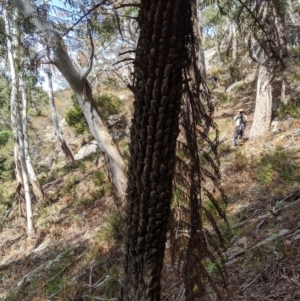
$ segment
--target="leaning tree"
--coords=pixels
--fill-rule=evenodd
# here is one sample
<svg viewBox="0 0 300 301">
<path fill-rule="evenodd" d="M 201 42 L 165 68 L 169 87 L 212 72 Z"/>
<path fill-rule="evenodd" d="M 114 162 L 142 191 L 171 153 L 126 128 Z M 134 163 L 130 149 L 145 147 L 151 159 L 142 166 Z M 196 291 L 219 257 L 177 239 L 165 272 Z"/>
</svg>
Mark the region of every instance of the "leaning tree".
<svg viewBox="0 0 300 301">
<path fill-rule="evenodd" d="M 118 148 L 108 131 L 107 127 L 101 118 L 92 95 L 92 89 L 87 77 L 92 69 L 93 64 L 94 52 L 92 34 L 90 29 L 88 35 L 91 41 L 91 49 L 90 64 L 86 70 L 81 74 L 76 68 L 71 59 L 69 52 L 62 35 L 47 16 L 47 14 L 35 6 L 28 0 L 9 0 L 25 17 L 30 19 L 31 23 L 35 26 L 40 36 L 40 41 L 49 51 L 50 61 L 46 62 L 54 65 L 62 74 L 69 84 L 73 91 L 85 117 L 92 134 L 96 140 L 100 149 L 103 151 L 107 158 L 112 177 L 112 181 L 116 190 L 116 194 L 119 200 L 118 205 L 123 206 L 125 200 L 126 178 L 124 171 L 125 165 Z M 89 11 L 90 12 L 98 8 L 108 1 L 105 0 L 94 5 Z M 83 15 L 86 17 L 88 12 Z"/>
</svg>

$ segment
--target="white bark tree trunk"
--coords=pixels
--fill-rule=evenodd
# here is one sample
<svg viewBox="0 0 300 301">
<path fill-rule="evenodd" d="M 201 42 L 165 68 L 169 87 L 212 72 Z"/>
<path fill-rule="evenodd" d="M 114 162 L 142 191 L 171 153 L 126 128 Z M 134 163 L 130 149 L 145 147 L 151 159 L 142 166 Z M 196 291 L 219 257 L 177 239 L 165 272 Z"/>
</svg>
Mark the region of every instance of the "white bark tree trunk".
<svg viewBox="0 0 300 301">
<path fill-rule="evenodd" d="M 41 187 L 32 164 L 30 155 L 29 150 L 28 126 L 27 111 L 27 104 L 26 89 L 25 84 L 23 80 L 23 76 L 22 74 L 19 78 L 19 88 L 21 93 L 22 99 L 22 126 L 24 141 L 24 149 L 26 161 L 26 163 L 29 179 L 33 189 L 33 191 L 36 197 L 39 202 L 44 202 L 44 194 Z"/>
<path fill-rule="evenodd" d="M 281 93 L 281 102 L 285 105 L 289 104 L 288 103 L 288 97 L 287 99 L 286 95 L 287 79 L 284 71 L 282 77 Z"/>
<path fill-rule="evenodd" d="M 59 124 L 57 116 L 55 103 L 54 98 L 53 87 L 52 78 L 52 74 L 50 70 L 49 69 L 47 73 L 48 85 L 48 91 L 49 101 L 52 117 L 52 119 L 56 137 L 60 144 L 61 148 L 67 159 L 69 163 L 73 164 L 75 160 L 72 153 L 68 147 L 64 139 L 63 138 L 61 130 Z"/>
<path fill-rule="evenodd" d="M 63 40 L 51 25 L 51 24 L 43 22 L 37 17 L 37 9 L 27 0 L 9 0 L 15 6 L 27 17 L 31 17 L 30 20 L 39 31 L 45 34 L 46 40 L 52 51 L 52 58 L 53 63 L 59 70 L 68 82 L 75 94 L 78 102 L 83 112 L 89 127 L 99 146 L 105 153 L 109 159 L 110 167 L 112 174 L 112 180 L 117 191 L 118 196 L 121 201 L 119 205 L 124 204 L 127 181 L 124 171 L 124 163 L 117 146 L 113 141 L 106 126 L 100 117 L 91 94 L 90 86 L 87 80 L 78 73 L 72 63 Z"/>
<path fill-rule="evenodd" d="M 206 68 L 204 51 L 203 44 L 203 19 L 202 12 L 200 8 L 200 0 L 198 0 L 196 1 L 197 9 L 197 15 L 198 31 L 197 29 L 198 35 L 198 48 L 199 46 L 198 55 L 198 67 L 204 80 L 206 80 Z"/>
<path fill-rule="evenodd" d="M 232 59 L 234 63 L 237 59 L 237 51 L 238 47 L 237 36 L 236 24 L 235 23 L 231 23 L 230 28 L 231 28 L 232 40 Z"/>
<path fill-rule="evenodd" d="M 287 42 L 286 35 L 285 20 L 285 16 L 282 16 L 278 10 L 274 7 L 273 10 L 275 18 L 275 26 L 277 34 L 278 40 L 278 44 L 280 48 L 280 55 L 282 59 L 286 57 L 287 55 Z M 286 96 L 286 88 L 289 88 L 285 70 L 287 68 L 284 66 L 282 66 L 281 74 L 282 78 L 281 95 L 281 102 L 286 105 L 288 102 L 288 100 Z"/>
<path fill-rule="evenodd" d="M 268 59 L 264 58 L 262 63 L 259 65 L 256 91 L 255 108 L 253 123 L 250 131 L 249 138 L 257 138 L 263 135 L 269 128 L 271 122 L 272 104 L 272 90 L 271 83 L 273 74 L 272 73 L 272 68 L 267 68 L 266 65 Z M 262 51 L 261 57 L 265 56 L 264 52 Z"/>
<path fill-rule="evenodd" d="M 10 38 L 7 38 L 7 46 L 8 56 L 11 74 L 11 82 L 12 86 L 11 93 L 11 109 L 12 123 L 12 127 L 18 130 L 14 133 L 15 137 L 15 141 L 18 141 L 19 145 L 22 177 L 23 181 L 26 206 L 27 228 L 27 232 L 30 237 L 33 233 L 32 207 L 31 198 L 29 185 L 28 174 L 26 165 L 25 148 L 23 139 L 24 139 L 23 133 L 22 122 L 20 114 L 18 95 L 18 84 L 17 77 L 15 69 L 13 51 L 12 44 Z M 3 14 L 5 22 L 5 29 L 7 36 L 11 38 L 10 32 L 10 28 L 8 16 L 7 11 L 4 4 L 3 7 Z M 16 162 L 16 166 L 18 166 L 18 162 Z"/>
</svg>

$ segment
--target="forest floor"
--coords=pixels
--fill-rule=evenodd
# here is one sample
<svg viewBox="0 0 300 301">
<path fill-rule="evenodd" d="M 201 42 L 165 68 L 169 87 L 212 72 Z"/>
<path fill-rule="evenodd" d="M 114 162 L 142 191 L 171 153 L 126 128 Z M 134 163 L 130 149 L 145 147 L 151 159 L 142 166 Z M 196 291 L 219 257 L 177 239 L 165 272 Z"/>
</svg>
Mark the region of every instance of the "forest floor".
<svg viewBox="0 0 300 301">
<path fill-rule="evenodd" d="M 298 82 L 291 79 L 289 95 L 295 107 L 280 107 L 275 113 L 279 129 L 275 132 L 270 131 L 261 139 L 253 141 L 247 139 L 253 118 L 254 108 L 255 83 L 251 80 L 236 87 L 226 94 L 223 86 L 211 87 L 213 96 L 217 104 L 215 115 L 220 131 L 220 138 L 227 138 L 220 146 L 222 183 L 228 197 L 229 203 L 226 210 L 230 228 L 223 227 L 222 232 L 227 244 L 224 253 L 228 277 L 227 288 L 219 287 L 222 297 L 214 300 L 232 301 L 245 300 L 264 300 L 285 301 L 300 300 L 300 187 L 299 149 L 300 141 L 300 116 L 295 116 L 300 88 Z M 34 204 L 34 219 L 36 230 L 34 237 L 28 238 L 26 234 L 26 221 L 20 207 L 16 206 L 9 218 L 0 218 L 0 301 L 92 300 L 117 300 L 122 272 L 121 220 L 115 207 L 111 186 L 108 181 L 102 159 L 98 160 L 98 154 L 92 154 L 70 166 L 63 164 L 61 160 L 47 172 L 40 175 L 47 198 L 46 204 Z M 184 292 L 183 283 L 175 277 L 171 259 L 167 247 L 162 283 L 162 300 L 167 301 L 183 300 Z M 249 118 L 244 139 L 237 147 L 233 147 L 234 116 L 242 106 Z M 57 99 L 61 101 L 58 106 L 63 115 L 70 105 L 70 95 L 66 92 L 58 92 Z M 129 91 L 118 90 L 116 94 L 124 99 L 127 115 L 133 105 Z M 119 141 L 120 148 L 124 155 L 128 154 L 128 136 Z M 218 270 L 214 264 L 206 267 L 213 278 L 218 279 Z M 41 130 L 50 122 L 40 118 Z M 5 184 L 11 191 L 14 186 L 13 181 Z M 72 137 L 72 132 L 67 129 L 65 135 Z M 45 156 L 48 151 L 43 148 Z"/>
</svg>

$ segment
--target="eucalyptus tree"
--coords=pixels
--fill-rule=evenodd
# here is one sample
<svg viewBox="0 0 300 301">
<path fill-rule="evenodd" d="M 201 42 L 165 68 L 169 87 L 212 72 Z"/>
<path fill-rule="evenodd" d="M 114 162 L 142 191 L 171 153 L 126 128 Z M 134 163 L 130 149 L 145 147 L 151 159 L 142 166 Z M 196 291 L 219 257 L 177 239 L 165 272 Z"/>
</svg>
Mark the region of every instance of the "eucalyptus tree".
<svg viewBox="0 0 300 301">
<path fill-rule="evenodd" d="M 199 47 L 198 60 L 198 67 L 201 72 L 202 77 L 205 79 L 206 79 L 206 68 L 205 61 L 204 48 L 203 44 L 204 34 L 203 32 L 204 28 L 202 12 L 201 1 L 199 0 L 197 0 L 197 17 L 195 20 L 195 26 L 197 26 L 197 29 L 198 33 L 196 37 L 197 37 L 198 47 Z"/>
<path fill-rule="evenodd" d="M 99 86 L 99 79 L 101 79 L 101 85 L 106 84 L 111 79 L 116 79 L 125 86 L 132 84 L 132 60 L 134 56 L 138 34 L 136 18 L 138 10 L 137 9 L 138 4 L 134 3 L 127 4 L 123 3 L 108 10 L 101 22 L 93 21 L 91 25 L 93 30 L 95 51 L 93 69 L 89 77 L 91 84 L 95 81 Z M 88 55 L 85 54 L 86 66 L 88 63 Z"/>
<path fill-rule="evenodd" d="M 92 92 L 90 84 L 87 79 L 87 77 L 92 69 L 94 53 L 94 48 L 91 31 L 89 34 L 91 42 L 91 47 L 90 64 L 83 74 L 79 73 L 72 62 L 67 48 L 63 38 L 57 28 L 47 19 L 42 19 L 38 12 L 37 7 L 27 0 L 16 1 L 16 0 L 9 1 L 22 12 L 26 18 L 30 18 L 30 22 L 35 26 L 42 38 L 41 40 L 50 50 L 50 63 L 54 64 L 68 82 L 70 86 L 73 90 L 77 100 L 84 114 L 92 134 L 95 138 L 99 146 L 108 158 L 110 168 L 112 175 L 112 180 L 116 189 L 118 198 L 120 201 L 119 207 L 124 204 L 127 181 L 124 171 L 125 166 L 124 162 L 116 145 L 109 133 L 107 127 L 100 117 L 92 96 Z M 96 4 L 89 10 L 92 11 L 101 6 L 105 1 L 102 3 Z"/>
<path fill-rule="evenodd" d="M 63 137 L 62 132 L 60 128 L 57 116 L 55 103 L 54 98 L 53 86 L 52 77 L 51 67 L 44 70 L 47 75 L 48 87 L 48 93 L 49 103 L 51 111 L 53 125 L 55 130 L 55 135 L 57 139 L 60 144 L 62 150 L 66 157 L 66 158 L 70 164 L 73 164 L 75 160 L 74 159 L 73 155 Z"/>
<path fill-rule="evenodd" d="M 256 1 L 249 0 L 245 1 L 240 0 L 230 1 L 224 1 L 218 2 L 220 11 L 224 14 L 230 16 L 234 21 L 237 27 L 232 28 L 232 37 L 238 35 L 247 47 L 247 52 L 253 61 L 257 63 L 258 67 L 256 86 L 255 107 L 254 118 L 249 137 L 256 138 L 264 134 L 269 128 L 271 120 L 272 98 L 272 84 L 277 71 L 283 73 L 283 96 L 284 94 L 284 59 L 287 54 L 287 49 L 285 29 L 285 25 L 286 1 L 277 0 L 273 0 L 261 3 Z M 235 46 L 236 37 L 232 41 L 233 50 L 237 48 Z M 214 2 L 208 0 L 206 2 Z M 234 55 L 235 51 L 231 54 Z"/>
<path fill-rule="evenodd" d="M 228 84 L 232 84 L 238 80 L 240 80 L 241 75 L 238 70 L 245 55 L 245 51 L 241 48 L 242 44 L 238 39 L 238 31 L 236 22 L 234 18 L 235 8 L 234 2 L 224 0 L 220 1 L 210 0 L 199 0 L 199 10 L 203 16 L 202 27 L 208 37 L 211 37 L 216 45 L 221 59 L 225 66 L 228 66 L 230 73 L 230 78 L 227 80 Z"/>
<path fill-rule="evenodd" d="M 39 202 L 44 202 L 44 194 L 38 179 L 34 168 L 32 163 L 31 156 L 29 148 L 28 125 L 27 107 L 27 103 L 26 80 L 24 80 L 24 76 L 22 70 L 19 76 L 19 93 L 21 93 L 21 100 L 22 112 L 21 116 L 22 126 L 22 132 L 23 136 L 25 157 L 29 180 L 31 185 L 32 185 L 33 191 L 36 197 Z"/>
<path fill-rule="evenodd" d="M 13 21 L 13 34 L 15 65 L 18 77 L 17 82 L 18 86 L 17 87 L 19 98 L 21 99 L 20 104 L 21 109 L 22 133 L 23 133 L 22 137 L 24 144 L 24 149 L 27 169 L 28 173 L 28 177 L 34 193 L 36 197 L 39 202 L 44 202 L 44 194 L 43 192 L 32 163 L 29 144 L 28 127 L 28 121 L 27 110 L 28 102 L 27 98 L 28 90 L 27 86 L 26 73 L 28 73 L 26 62 L 26 58 L 28 54 L 24 50 L 21 40 L 19 24 L 18 24 L 17 20 L 19 16 L 18 10 L 14 9 Z"/>
<path fill-rule="evenodd" d="M 251 138 L 257 138 L 263 135 L 269 128 L 271 122 L 272 104 L 272 84 L 277 70 L 281 71 L 284 64 L 283 60 L 287 55 L 287 49 L 285 29 L 285 7 L 282 1 L 278 0 L 272 0 L 264 3 L 264 5 L 259 5 L 254 1 L 244 2 L 241 9 L 245 12 L 241 14 L 240 27 L 246 30 L 242 24 L 242 20 L 247 15 L 252 24 L 253 32 L 248 38 L 251 57 L 258 63 L 258 72 L 256 86 L 255 109 L 253 121 L 249 136 Z M 249 8 L 251 6 L 251 12 Z"/>
<path fill-rule="evenodd" d="M 22 121 L 20 111 L 18 95 L 18 76 L 16 72 L 15 61 L 13 50 L 14 48 L 11 39 L 12 36 L 9 15 L 6 6 L 6 2 L 2 7 L 3 16 L 5 21 L 5 29 L 7 37 L 7 48 L 9 64 L 10 65 L 11 81 L 12 88 L 11 89 L 11 123 L 15 141 L 14 152 L 17 178 L 19 186 L 23 186 L 26 205 L 27 231 L 29 236 L 33 234 L 32 205 L 30 191 L 26 158 L 24 140 Z M 20 170 L 19 170 L 19 161 L 20 163 Z"/>
</svg>

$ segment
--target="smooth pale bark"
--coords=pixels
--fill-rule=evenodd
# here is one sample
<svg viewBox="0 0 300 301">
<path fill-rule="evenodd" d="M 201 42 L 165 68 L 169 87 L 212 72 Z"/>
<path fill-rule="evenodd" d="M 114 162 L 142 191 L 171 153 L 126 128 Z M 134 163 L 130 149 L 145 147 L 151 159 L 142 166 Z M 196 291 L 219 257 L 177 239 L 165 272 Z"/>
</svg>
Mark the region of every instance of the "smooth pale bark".
<svg viewBox="0 0 300 301">
<path fill-rule="evenodd" d="M 281 102 L 285 105 L 289 104 L 288 103 L 288 98 L 286 97 L 286 93 L 287 79 L 284 71 L 283 74 L 282 79 L 281 94 Z"/>
<path fill-rule="evenodd" d="M 298 24 L 298 21 L 297 12 L 295 12 L 295 9 L 297 5 L 293 5 L 292 1 L 290 0 L 287 1 L 288 6 L 287 13 L 288 14 L 290 18 L 292 23 L 294 24 Z"/>
<path fill-rule="evenodd" d="M 50 69 L 47 73 L 48 83 L 48 91 L 49 101 L 52 117 L 52 119 L 56 137 L 60 144 L 61 148 L 67 159 L 70 164 L 74 163 L 74 158 L 72 153 L 68 147 L 64 139 L 63 138 L 61 130 L 59 124 L 57 116 L 53 90 L 52 75 L 50 71 Z"/>
<path fill-rule="evenodd" d="M 282 12 L 278 11 L 278 8 L 274 7 L 273 12 L 275 16 L 275 23 L 276 35 L 278 38 L 278 42 L 280 51 L 280 55 L 281 59 L 284 59 L 287 55 L 287 43 L 286 34 L 285 21 L 285 17 L 282 13 Z M 282 79 L 281 94 L 281 102 L 286 105 L 288 103 L 288 99 L 286 97 L 286 88 L 288 88 L 289 87 L 287 79 L 285 70 L 285 66 L 283 64 L 281 72 Z"/>
<path fill-rule="evenodd" d="M 276 68 L 276 62 L 269 51 L 262 49 L 258 60 L 259 64 L 258 73 L 256 93 L 256 103 L 253 122 L 249 136 L 251 138 L 257 138 L 263 135 L 269 128 L 271 122 L 272 104 L 272 88 L 271 86 Z M 285 16 L 272 1 L 265 4 L 269 4 L 262 8 L 263 10 L 263 14 L 262 25 L 269 14 L 272 14 L 273 20 L 272 18 L 273 25 L 271 34 L 274 38 L 273 47 L 276 46 L 276 51 L 277 59 L 283 60 L 287 55 L 287 47 L 285 29 Z M 284 82 L 282 94 L 285 93 L 285 84 Z M 281 70 L 284 79 L 284 70 Z"/>
<path fill-rule="evenodd" d="M 198 0 L 196 1 L 197 9 L 197 24 L 198 30 L 194 32 L 198 32 L 198 38 L 197 36 L 198 44 L 198 48 L 199 46 L 198 53 L 198 67 L 201 73 L 202 77 L 206 80 L 206 68 L 204 51 L 203 44 L 203 19 L 202 12 L 200 8 L 200 0 Z"/>
<path fill-rule="evenodd" d="M 17 130 L 14 134 L 15 142 L 17 141 L 19 145 L 20 154 L 21 170 L 24 188 L 24 192 L 26 204 L 27 231 L 27 232 L 30 237 L 33 233 L 32 207 L 28 176 L 25 153 L 24 139 L 23 132 L 22 123 L 19 106 L 18 93 L 18 84 L 13 53 L 11 40 L 7 38 L 7 49 L 11 75 L 11 82 L 12 86 L 11 93 L 11 111 L 12 127 Z M 5 27 L 6 33 L 10 38 L 10 29 L 8 16 L 7 11 L 4 4 L 3 8 L 3 14 L 5 21 Z M 18 166 L 18 162 L 16 162 L 16 166 Z"/>
<path fill-rule="evenodd" d="M 100 148 L 107 156 L 109 160 L 111 173 L 112 173 L 112 181 L 115 186 L 119 200 L 122 201 L 117 205 L 121 206 L 124 204 L 127 181 L 124 171 L 124 162 L 119 151 L 117 146 L 112 139 L 105 124 L 100 117 L 93 99 L 89 82 L 86 80 L 86 76 L 81 76 L 75 68 L 70 58 L 63 40 L 60 37 L 51 24 L 43 22 L 37 17 L 37 9 L 27 0 L 9 0 L 15 6 L 23 13 L 25 17 L 30 17 L 30 21 L 40 32 L 45 34 L 46 41 L 51 50 L 51 60 L 68 82 L 72 89 L 83 112 L 89 127 Z"/>
<path fill-rule="evenodd" d="M 232 58 L 234 62 L 236 61 L 237 57 L 237 48 L 238 50 L 237 35 L 236 25 L 235 23 L 231 23 L 230 28 L 231 28 L 232 42 Z"/>
<path fill-rule="evenodd" d="M 33 191 L 36 197 L 39 202 L 44 202 L 44 194 L 41 187 L 32 164 L 29 149 L 28 127 L 27 110 L 27 104 L 26 89 L 25 84 L 23 80 L 23 76 L 22 73 L 19 77 L 19 89 L 21 93 L 22 99 L 22 124 L 24 143 L 24 149 L 28 174 L 29 179 L 31 186 L 32 184 Z"/>
<path fill-rule="evenodd" d="M 264 59 L 264 63 L 259 65 L 256 91 L 255 108 L 253 123 L 250 131 L 249 138 L 257 138 L 261 136 L 268 131 L 271 122 L 272 106 L 272 90 L 271 83 L 273 74 L 273 70 L 270 66 L 268 69 L 266 65 L 268 60 Z M 265 55 L 263 51 L 262 52 L 261 57 Z"/>
</svg>

